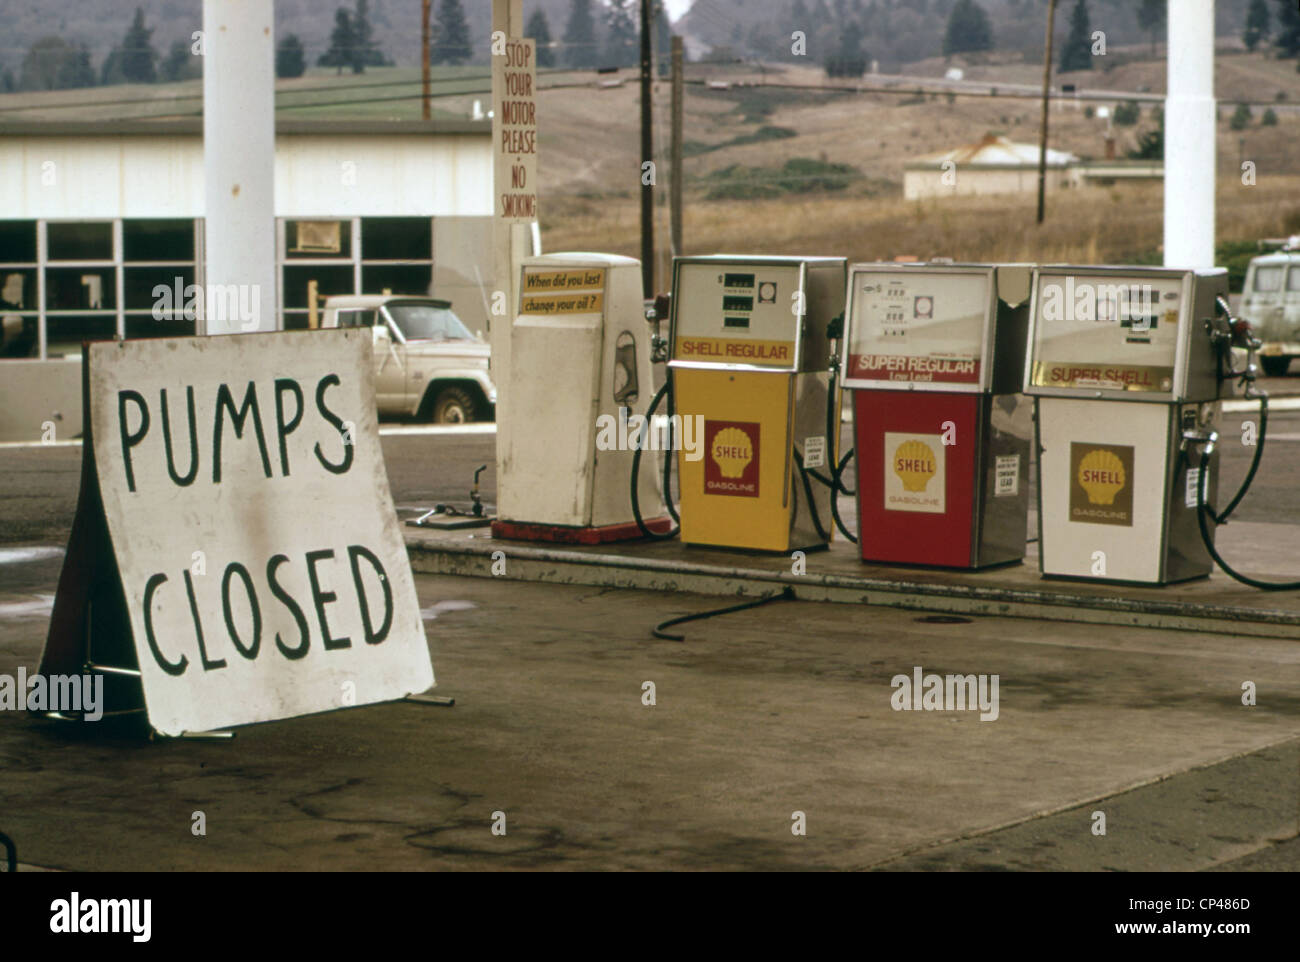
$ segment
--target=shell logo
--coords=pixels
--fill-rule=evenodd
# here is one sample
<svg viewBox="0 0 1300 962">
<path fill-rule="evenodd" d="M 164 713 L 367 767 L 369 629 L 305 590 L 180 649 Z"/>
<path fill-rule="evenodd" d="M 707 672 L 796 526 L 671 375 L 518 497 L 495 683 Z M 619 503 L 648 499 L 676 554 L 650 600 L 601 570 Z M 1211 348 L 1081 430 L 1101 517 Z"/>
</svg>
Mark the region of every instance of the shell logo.
<svg viewBox="0 0 1300 962">
<path fill-rule="evenodd" d="M 753 457 L 753 447 L 750 437 L 744 430 L 733 426 L 719 431 L 714 437 L 711 449 L 711 454 L 723 478 L 731 479 L 740 478 Z"/>
<path fill-rule="evenodd" d="M 1127 480 L 1123 464 L 1118 456 L 1110 451 L 1098 449 L 1086 453 L 1079 463 L 1078 480 L 1092 504 L 1107 506 L 1113 504 L 1116 496 L 1123 488 Z"/>
<path fill-rule="evenodd" d="M 895 452 L 893 460 L 893 469 L 902 482 L 904 489 L 909 492 L 924 492 L 930 480 L 936 473 L 935 455 L 929 445 L 917 440 L 909 440 L 899 445 Z"/>
</svg>

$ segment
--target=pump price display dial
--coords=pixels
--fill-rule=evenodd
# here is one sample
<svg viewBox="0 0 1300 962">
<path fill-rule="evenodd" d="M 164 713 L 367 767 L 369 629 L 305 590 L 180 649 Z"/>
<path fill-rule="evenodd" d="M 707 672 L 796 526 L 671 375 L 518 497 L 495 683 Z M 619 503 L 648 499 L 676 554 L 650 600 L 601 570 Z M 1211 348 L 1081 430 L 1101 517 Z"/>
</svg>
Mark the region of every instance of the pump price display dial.
<svg viewBox="0 0 1300 962">
<path fill-rule="evenodd" d="M 675 321 L 673 363 L 693 366 L 763 368 L 793 370 L 798 362 L 796 354 L 798 332 L 802 322 L 803 276 L 798 264 L 728 263 L 687 262 L 679 264 L 674 295 Z"/>
<path fill-rule="evenodd" d="M 853 269 L 850 285 L 848 343 L 845 382 L 903 382 L 977 385 L 980 381 L 982 359 L 991 303 L 991 271 L 985 267 L 969 271 L 950 268 L 890 268 L 884 269 Z"/>
<path fill-rule="evenodd" d="M 1186 275 L 1180 272 L 1140 274 L 1055 272 L 1039 269 L 1034 292 L 1034 324 L 1029 387 L 1167 393 L 1174 391 L 1174 376 Z"/>
</svg>

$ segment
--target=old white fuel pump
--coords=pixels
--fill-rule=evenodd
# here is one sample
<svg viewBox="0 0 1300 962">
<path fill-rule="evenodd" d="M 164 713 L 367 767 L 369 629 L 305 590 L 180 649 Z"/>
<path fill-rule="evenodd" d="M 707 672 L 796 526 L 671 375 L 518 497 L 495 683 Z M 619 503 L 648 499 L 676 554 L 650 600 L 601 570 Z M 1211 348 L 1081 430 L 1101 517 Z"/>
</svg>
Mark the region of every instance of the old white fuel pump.
<svg viewBox="0 0 1300 962">
<path fill-rule="evenodd" d="M 1032 285 L 1030 345 L 1024 377 L 1025 393 L 1034 397 L 1038 459 L 1038 512 L 1040 569 L 1043 576 L 1162 585 L 1207 576 L 1211 569 L 1212 536 L 1203 541 L 1198 516 L 1198 492 L 1213 501 L 1218 457 L 1211 446 L 1197 464 L 1183 454 L 1184 434 L 1209 437 L 1219 422 L 1219 397 L 1232 389 L 1220 376 L 1220 353 L 1207 320 L 1215 318 L 1228 292 L 1227 271 L 1161 268 L 1042 266 L 1035 270 Z"/>
<path fill-rule="evenodd" d="M 642 304 L 639 260 L 600 253 L 556 253 L 522 260 L 517 310 L 512 324 L 508 419 L 497 424 L 501 471 L 498 481 L 498 518 L 491 527 L 494 538 L 593 543 L 639 538 L 644 528 L 659 534 L 672 527 L 653 471 L 641 474 L 634 489 L 643 519 L 637 520 L 628 481 L 653 390 L 647 328 Z"/>
</svg>

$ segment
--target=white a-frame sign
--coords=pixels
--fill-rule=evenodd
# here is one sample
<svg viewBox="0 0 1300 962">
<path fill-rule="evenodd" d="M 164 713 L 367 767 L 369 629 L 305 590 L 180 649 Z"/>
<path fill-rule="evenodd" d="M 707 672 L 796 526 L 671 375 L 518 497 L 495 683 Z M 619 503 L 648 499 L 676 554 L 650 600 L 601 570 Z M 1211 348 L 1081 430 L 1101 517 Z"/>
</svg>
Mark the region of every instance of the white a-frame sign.
<svg viewBox="0 0 1300 962">
<path fill-rule="evenodd" d="M 40 669 L 47 676 L 110 669 L 104 706 L 109 712 L 145 708 L 150 725 L 161 734 L 178 735 L 402 698 L 433 686 L 433 672 L 408 559 L 395 515 L 378 437 L 369 331 L 352 329 L 90 343 L 83 350 L 84 446 L 80 497 Z"/>
</svg>

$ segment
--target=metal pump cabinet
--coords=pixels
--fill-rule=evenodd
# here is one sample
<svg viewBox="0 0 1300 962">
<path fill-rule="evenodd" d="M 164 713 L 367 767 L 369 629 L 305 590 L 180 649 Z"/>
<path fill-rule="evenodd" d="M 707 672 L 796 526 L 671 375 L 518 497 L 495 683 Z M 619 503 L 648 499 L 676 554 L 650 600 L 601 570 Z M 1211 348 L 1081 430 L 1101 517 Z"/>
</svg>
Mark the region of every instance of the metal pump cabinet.
<svg viewBox="0 0 1300 962">
<path fill-rule="evenodd" d="M 1040 568 L 1043 576 L 1162 585 L 1209 575 L 1212 564 L 1199 533 L 1196 510 L 1199 458 L 1194 465 L 1181 453 L 1181 432 L 1217 428 L 1220 391 L 1217 359 L 1205 321 L 1215 316 L 1215 297 L 1228 297 L 1227 271 L 1161 268 L 1043 266 L 1034 271 L 1030 347 L 1024 377 L 1024 393 L 1034 396 L 1037 435 Z M 1213 453 L 1206 499 L 1214 503 L 1218 451 Z"/>
<path fill-rule="evenodd" d="M 836 457 L 837 437 L 826 438 L 829 373 L 828 323 L 843 312 L 846 262 L 844 258 L 715 256 L 675 258 L 673 271 L 670 375 L 673 379 L 676 413 L 681 415 L 684 432 L 698 424 L 703 438 L 694 453 L 683 445 L 678 452 L 681 499 L 681 538 L 684 543 L 781 552 L 826 546 L 834 532 L 829 489 L 805 473 L 810 470 L 825 474 Z"/>
<path fill-rule="evenodd" d="M 643 314 L 639 260 L 600 253 L 556 253 L 523 259 L 520 270 L 517 309 L 511 329 L 511 363 L 507 375 L 507 417 L 496 424 L 499 455 L 498 519 L 492 526 L 493 537 L 583 543 L 596 543 L 641 538 L 631 504 L 630 477 L 637 430 L 627 430 L 645 416 L 653 391 L 647 326 Z M 662 532 L 671 526 L 654 470 L 641 470 L 638 482 L 638 502 L 651 530 Z"/>
<path fill-rule="evenodd" d="M 1025 552 L 1031 424 L 1029 405 L 1020 393 L 1028 321 L 1030 265 L 874 263 L 851 266 L 842 365 L 844 386 L 853 398 L 860 552 L 864 562 L 978 568 L 1021 561 Z"/>
</svg>

